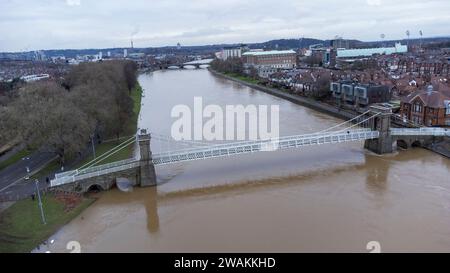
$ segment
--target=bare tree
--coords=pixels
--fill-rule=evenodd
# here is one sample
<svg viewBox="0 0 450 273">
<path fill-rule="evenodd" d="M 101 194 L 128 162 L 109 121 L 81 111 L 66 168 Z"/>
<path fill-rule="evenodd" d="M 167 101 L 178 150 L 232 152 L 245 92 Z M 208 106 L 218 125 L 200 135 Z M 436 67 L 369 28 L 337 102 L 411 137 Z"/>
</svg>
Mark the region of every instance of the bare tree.
<svg viewBox="0 0 450 273">
<path fill-rule="evenodd" d="M 129 95 L 129 88 L 136 84 L 136 67 L 126 62 L 118 61 L 113 62 L 81 64 L 72 70 L 61 85 L 53 81 L 39 82 L 25 85 L 17 92 L 18 96 L 5 106 L 0 106 L 0 138 L 1 144 L 14 137 L 32 148 L 49 150 L 58 155 L 63 165 L 67 158 L 74 156 L 87 147 L 90 138 L 93 134 L 119 137 L 127 128 L 133 114 L 133 102 Z"/>
</svg>

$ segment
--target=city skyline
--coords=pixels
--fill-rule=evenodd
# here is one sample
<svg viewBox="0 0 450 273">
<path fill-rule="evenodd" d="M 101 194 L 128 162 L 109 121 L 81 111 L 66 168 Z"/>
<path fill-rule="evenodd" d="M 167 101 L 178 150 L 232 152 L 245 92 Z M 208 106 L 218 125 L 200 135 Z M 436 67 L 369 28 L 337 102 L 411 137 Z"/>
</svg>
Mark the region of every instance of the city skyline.
<svg viewBox="0 0 450 273">
<path fill-rule="evenodd" d="M 250 43 L 282 38 L 304 38 L 331 39 L 337 35 L 350 39 L 369 41 L 380 40 L 381 33 L 385 34 L 385 40 L 396 40 L 406 38 L 406 30 L 410 30 L 411 38 L 420 38 L 419 31 L 423 31 L 425 37 L 448 36 L 446 25 L 450 20 L 450 16 L 447 11 L 450 5 L 447 1 L 440 0 L 423 2 L 402 0 L 391 3 L 386 0 L 351 0 L 344 5 L 335 1 L 322 1 L 318 3 L 300 1 L 283 1 L 274 6 L 267 1 L 240 1 L 214 2 L 202 0 L 190 1 L 187 6 L 184 1 L 176 0 L 147 2 L 142 0 L 132 1 L 105 1 L 67 0 L 24 1 L 10 0 L 0 2 L 0 8 L 5 12 L 0 19 L 0 52 L 15 52 L 48 49 L 75 49 L 129 47 L 130 41 L 134 40 L 134 46 L 142 48 L 176 45 L 178 42 L 187 46 L 230 43 Z"/>
</svg>

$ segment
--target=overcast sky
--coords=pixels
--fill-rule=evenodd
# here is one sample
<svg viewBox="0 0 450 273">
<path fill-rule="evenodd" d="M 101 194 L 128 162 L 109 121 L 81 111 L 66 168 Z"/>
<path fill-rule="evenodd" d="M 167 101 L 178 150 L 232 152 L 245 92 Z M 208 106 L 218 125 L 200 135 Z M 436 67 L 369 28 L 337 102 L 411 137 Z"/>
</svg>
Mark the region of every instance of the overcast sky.
<svg viewBox="0 0 450 273">
<path fill-rule="evenodd" d="M 16 51 L 46 49 L 128 47 L 132 36 L 136 47 L 148 47 L 180 44 L 185 45 L 198 45 L 222 43 L 261 42 L 272 39 L 309 37 L 324 39 L 330 39 L 337 35 L 363 40 L 379 40 L 381 32 L 385 34 L 387 39 L 400 39 L 405 37 L 405 30 L 411 30 L 411 37 L 417 37 L 421 29 L 426 37 L 450 35 L 450 0 L 285 0 L 108 0 L 0 0 L 0 51 Z"/>
</svg>

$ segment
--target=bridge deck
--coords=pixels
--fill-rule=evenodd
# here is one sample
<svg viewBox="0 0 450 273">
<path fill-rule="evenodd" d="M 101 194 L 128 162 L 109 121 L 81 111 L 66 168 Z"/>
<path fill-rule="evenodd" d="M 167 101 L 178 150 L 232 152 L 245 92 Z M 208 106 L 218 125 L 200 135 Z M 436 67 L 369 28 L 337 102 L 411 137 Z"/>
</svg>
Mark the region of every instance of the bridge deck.
<svg viewBox="0 0 450 273">
<path fill-rule="evenodd" d="M 444 128 L 391 128 L 391 135 L 396 136 L 450 136 L 450 129 Z"/>
<path fill-rule="evenodd" d="M 185 65 L 204 65 L 209 64 L 215 59 L 205 59 L 201 60 L 197 60 L 184 63 L 182 64 Z"/>
<path fill-rule="evenodd" d="M 296 148 L 313 145 L 329 144 L 354 141 L 359 141 L 379 138 L 379 132 L 368 129 L 354 129 L 350 130 L 343 130 L 283 137 L 275 139 L 251 141 L 237 142 L 226 144 L 221 144 L 198 148 L 181 150 L 170 152 L 155 154 L 151 157 L 154 165 L 162 165 L 195 160 L 236 155 L 240 154 L 257 152 L 272 151 L 281 149 Z M 71 171 L 57 174 L 51 182 L 51 186 L 57 186 L 111 173 L 117 172 L 138 167 L 140 162 L 138 157 L 79 170 Z M 391 128 L 391 135 L 396 136 L 450 136 L 450 129 L 442 128 Z"/>
<path fill-rule="evenodd" d="M 216 145 L 204 148 L 200 148 L 188 150 L 184 150 L 171 153 L 153 154 L 153 161 L 154 165 L 161 165 L 179 162 L 227 156 L 246 153 L 269 151 L 291 148 L 298 148 L 303 146 L 327 144 L 354 141 L 378 138 L 380 132 L 366 129 L 359 130 L 356 130 L 340 132 L 334 132 L 283 137 L 271 140 L 248 141 L 246 142 L 235 143 Z"/>
<path fill-rule="evenodd" d="M 295 148 L 311 145 L 315 145 L 353 141 L 377 138 L 379 134 L 378 131 L 372 131 L 368 129 L 360 129 L 358 130 L 329 132 L 283 137 L 275 139 L 267 140 L 236 142 L 228 144 L 222 144 L 199 148 L 179 150 L 179 151 L 156 154 L 152 155 L 152 161 L 154 165 L 162 165 L 180 162 L 218 157 L 229 156 L 238 154 L 267 151 L 271 151 L 280 149 Z M 139 159 L 135 158 L 129 159 L 102 165 L 57 174 L 51 182 L 51 186 L 57 186 L 78 181 L 89 178 L 133 168 L 139 166 Z"/>
</svg>

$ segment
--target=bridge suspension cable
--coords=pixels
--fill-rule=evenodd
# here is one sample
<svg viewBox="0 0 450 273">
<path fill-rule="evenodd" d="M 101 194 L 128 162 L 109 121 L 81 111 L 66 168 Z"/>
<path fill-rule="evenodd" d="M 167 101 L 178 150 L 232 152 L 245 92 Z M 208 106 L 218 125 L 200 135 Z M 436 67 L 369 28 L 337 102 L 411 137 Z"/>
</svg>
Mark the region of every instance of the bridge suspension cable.
<svg viewBox="0 0 450 273">
<path fill-rule="evenodd" d="M 156 142 L 152 142 L 153 152 L 159 153 L 164 152 L 168 152 L 168 153 L 181 150 L 188 149 L 198 148 L 211 146 L 211 143 L 201 142 L 203 141 L 183 140 L 175 140 L 170 136 L 160 134 L 156 133 L 151 133 L 152 140 L 156 140 Z"/>
<path fill-rule="evenodd" d="M 382 113 L 377 113 L 363 120 L 348 127 L 344 129 L 337 131 L 338 132 L 342 132 L 352 128 L 360 125 L 361 124 L 367 124 L 369 120 L 370 120 L 381 114 Z"/>
<path fill-rule="evenodd" d="M 316 133 L 323 133 L 339 127 L 344 125 L 348 123 L 352 123 L 354 121 L 359 119 L 363 117 L 367 114 L 370 113 L 370 110 L 369 110 L 349 120 L 345 121 L 341 123 L 331 127 L 318 132 Z"/>
<path fill-rule="evenodd" d="M 136 141 L 136 136 L 134 136 L 130 138 L 111 149 L 101 155 L 90 161 L 84 164 L 80 167 L 72 172 L 73 173 L 68 175 L 74 175 L 77 171 L 91 167 L 101 162 L 120 151 Z"/>
<path fill-rule="evenodd" d="M 191 145 L 204 146 L 208 146 L 212 144 L 204 142 L 200 141 L 186 140 L 174 140 L 172 137 L 165 135 L 154 133 L 152 131 L 151 135 L 152 139 L 156 139 L 162 141 L 170 141 L 179 143 L 185 145 Z"/>
</svg>

